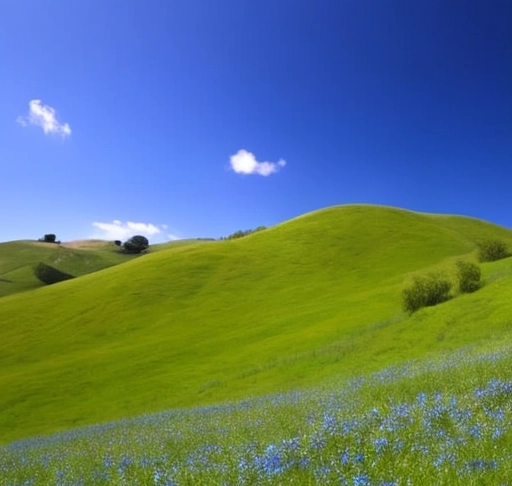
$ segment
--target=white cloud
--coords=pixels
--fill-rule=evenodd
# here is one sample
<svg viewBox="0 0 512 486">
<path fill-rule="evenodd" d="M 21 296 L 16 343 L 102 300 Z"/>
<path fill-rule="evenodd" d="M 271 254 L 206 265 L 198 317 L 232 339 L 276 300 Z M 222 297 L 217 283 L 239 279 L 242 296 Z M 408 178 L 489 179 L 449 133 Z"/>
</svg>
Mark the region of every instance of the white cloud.
<svg viewBox="0 0 512 486">
<path fill-rule="evenodd" d="M 29 112 L 27 116 L 19 116 L 16 121 L 22 126 L 34 125 L 42 128 L 45 134 L 54 134 L 65 138 L 71 135 L 71 128 L 68 123 L 60 123 L 57 118 L 57 114 L 55 109 L 47 105 L 43 105 L 41 100 L 35 99 L 29 102 Z"/>
<path fill-rule="evenodd" d="M 236 154 L 230 157 L 230 165 L 234 172 L 241 174 L 257 174 L 263 176 L 267 176 L 278 171 L 278 170 L 286 165 L 286 161 L 282 159 L 275 163 L 266 161 L 260 162 L 258 161 L 253 153 L 249 152 L 244 149 L 240 149 Z"/>
<path fill-rule="evenodd" d="M 129 222 L 123 222 L 119 220 L 114 220 L 110 223 L 102 222 L 93 222 L 92 225 L 100 231 L 90 237 L 95 239 L 116 240 L 124 241 L 135 235 L 142 235 L 150 239 L 155 236 L 160 240 L 163 238 L 158 238 L 162 231 L 164 225 L 157 226 L 151 223 Z"/>
</svg>

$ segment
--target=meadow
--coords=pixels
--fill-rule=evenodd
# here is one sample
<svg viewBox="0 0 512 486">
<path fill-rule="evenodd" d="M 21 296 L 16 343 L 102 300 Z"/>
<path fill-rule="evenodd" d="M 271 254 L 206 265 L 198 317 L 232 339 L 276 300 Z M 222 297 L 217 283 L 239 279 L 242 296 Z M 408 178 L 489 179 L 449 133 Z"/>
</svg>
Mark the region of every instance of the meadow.
<svg viewBox="0 0 512 486">
<path fill-rule="evenodd" d="M 421 214 L 394 208 L 355 205 L 326 208 L 236 240 L 182 242 L 153 246 L 148 254 L 128 259 L 101 243 L 45 248 L 29 241 L 0 244 L 0 263 L 10 276 L 44 256 L 56 265 L 72 265 L 80 277 L 50 286 L 18 289 L 0 299 L 0 485 L 184 485 L 329 484 L 381 486 L 424 484 L 510 484 L 512 385 L 510 379 L 512 340 L 512 258 L 481 264 L 483 287 L 471 294 L 458 293 L 455 283 L 456 261 L 477 261 L 478 241 L 496 238 L 512 247 L 512 231 L 483 221 L 460 216 Z M 441 272 L 454 283 L 449 301 L 408 314 L 402 308 L 402 292 L 408 281 L 427 272 Z"/>
<path fill-rule="evenodd" d="M 43 283 L 34 276 L 34 266 L 41 262 L 52 266 L 75 277 L 98 271 L 104 268 L 123 263 L 131 259 L 135 256 L 118 252 L 114 243 L 100 240 L 89 240 L 79 241 L 68 244 L 47 243 L 33 240 L 19 240 L 0 243 L 0 297 L 38 288 L 44 287 Z"/>
<path fill-rule="evenodd" d="M 348 486 L 457 485 L 508 485 L 512 476 L 512 383 L 511 376 L 512 348 L 493 344 L 494 351 L 467 349 L 429 361 L 411 362 L 375 373 L 292 393 L 271 395 L 241 402 L 186 410 L 177 410 L 73 430 L 60 434 L 15 442 L 0 449 L 0 484 L 7 486 L 32 485 L 136 485 L 173 486 L 196 485 L 344 485 Z"/>
</svg>

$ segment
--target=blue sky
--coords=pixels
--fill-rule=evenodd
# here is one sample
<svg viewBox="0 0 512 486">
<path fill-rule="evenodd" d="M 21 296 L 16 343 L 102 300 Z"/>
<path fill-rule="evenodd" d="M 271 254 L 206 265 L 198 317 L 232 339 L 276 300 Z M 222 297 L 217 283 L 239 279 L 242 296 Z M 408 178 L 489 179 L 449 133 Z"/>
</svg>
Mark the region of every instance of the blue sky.
<svg viewBox="0 0 512 486">
<path fill-rule="evenodd" d="M 121 240 L 133 233 L 145 234 L 153 242 L 192 237 L 216 237 L 261 225 L 270 226 L 312 210 L 346 203 L 375 203 L 428 212 L 465 214 L 512 227 L 512 3 L 508 0 L 138 0 L 0 0 L 0 240 L 34 239 L 51 232 L 63 241 L 93 237 Z"/>
</svg>

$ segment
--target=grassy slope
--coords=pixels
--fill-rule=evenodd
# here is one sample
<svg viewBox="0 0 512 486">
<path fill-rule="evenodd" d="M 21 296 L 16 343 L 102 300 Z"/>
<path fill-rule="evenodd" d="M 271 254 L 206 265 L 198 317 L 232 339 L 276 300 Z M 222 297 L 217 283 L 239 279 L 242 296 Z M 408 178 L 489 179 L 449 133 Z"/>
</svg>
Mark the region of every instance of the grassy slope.
<svg viewBox="0 0 512 486">
<path fill-rule="evenodd" d="M 110 242 L 98 240 L 87 240 L 78 242 L 64 243 L 60 245 L 27 240 L 0 243 L 0 297 L 45 286 L 34 276 L 33 269 L 34 265 L 40 262 L 46 263 L 76 277 L 131 260 L 135 255 L 128 255 L 118 252 L 114 244 Z"/>
<path fill-rule="evenodd" d="M 388 208 L 367 206 L 344 206 L 311 213 L 268 230 L 237 240 L 172 247 L 103 271 L 32 292 L 3 298 L 0 307 L 0 390 L 0 437 L 5 440 L 177 406 L 190 406 L 312 384 L 330 377 L 377 369 L 390 364 L 498 336 L 510 329 L 512 274 L 511 259 L 483 266 L 489 284 L 478 292 L 407 317 L 401 312 L 400 295 L 404 280 L 420 269 L 448 266 L 459 255 L 471 255 L 479 238 L 497 237 L 512 243 L 512 232 L 480 221 L 454 216 L 432 216 Z"/>
</svg>

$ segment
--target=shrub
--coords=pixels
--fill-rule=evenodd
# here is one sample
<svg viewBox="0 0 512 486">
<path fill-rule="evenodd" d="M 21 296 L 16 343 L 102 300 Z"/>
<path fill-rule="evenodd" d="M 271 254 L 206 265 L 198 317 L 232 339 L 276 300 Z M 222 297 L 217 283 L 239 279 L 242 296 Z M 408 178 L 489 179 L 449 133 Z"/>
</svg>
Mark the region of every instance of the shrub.
<svg viewBox="0 0 512 486">
<path fill-rule="evenodd" d="M 51 266 L 41 262 L 34 267 L 34 273 L 37 278 L 42 282 L 46 284 L 52 284 L 74 278 L 74 276 L 61 271 Z"/>
<path fill-rule="evenodd" d="M 403 305 L 405 312 L 412 313 L 423 307 L 436 305 L 450 299 L 449 292 L 451 288 L 451 282 L 443 276 L 436 274 L 429 274 L 425 276 L 415 277 L 411 286 L 403 290 Z"/>
<path fill-rule="evenodd" d="M 140 235 L 136 235 L 131 238 L 124 243 L 123 247 L 126 252 L 131 253 L 140 253 L 145 250 L 149 247 L 149 243 L 146 237 Z"/>
<path fill-rule="evenodd" d="M 487 239 L 483 241 L 478 244 L 479 250 L 479 254 L 478 254 L 480 262 L 489 262 L 499 260 L 505 258 L 509 256 L 508 248 L 506 243 L 500 240 Z"/>
<path fill-rule="evenodd" d="M 267 227 L 265 226 L 259 226 L 254 229 L 243 230 L 239 230 L 231 234 L 226 237 L 222 237 L 221 240 L 226 239 L 230 240 L 231 239 L 236 239 L 244 237 L 254 233 L 257 232 L 267 229 Z"/>
<path fill-rule="evenodd" d="M 481 287 L 481 271 L 478 265 L 472 262 L 464 261 L 461 260 L 456 263 L 457 269 L 457 276 L 459 287 L 460 293 L 469 293 L 473 292 L 477 290 Z"/>
</svg>

